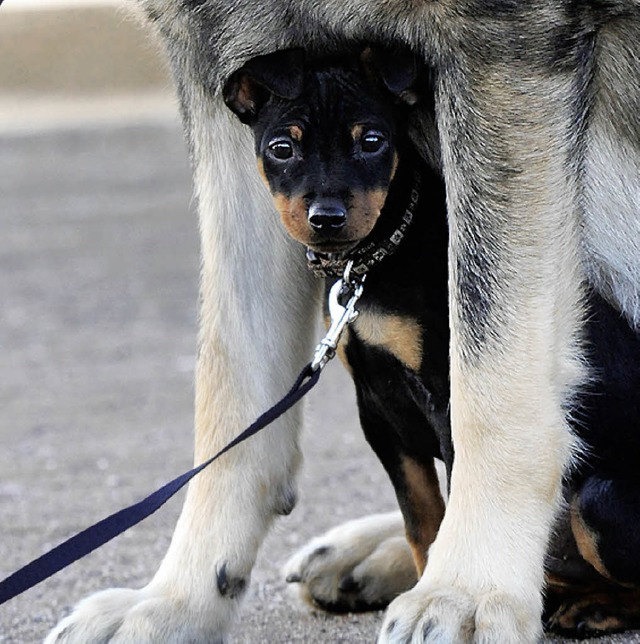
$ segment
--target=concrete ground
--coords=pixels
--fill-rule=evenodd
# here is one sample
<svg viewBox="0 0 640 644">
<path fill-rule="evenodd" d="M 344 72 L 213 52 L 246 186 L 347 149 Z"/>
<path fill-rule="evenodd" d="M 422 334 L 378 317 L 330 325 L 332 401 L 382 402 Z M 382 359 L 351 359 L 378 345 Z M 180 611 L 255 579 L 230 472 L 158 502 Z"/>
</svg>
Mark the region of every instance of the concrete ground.
<svg viewBox="0 0 640 644">
<path fill-rule="evenodd" d="M 188 163 L 175 110 L 160 81 L 143 94 L 120 91 L 101 96 L 91 92 L 57 93 L 42 89 L 32 93 L 7 81 L 10 91 L 0 91 L 0 578 L 89 524 L 138 499 L 191 466 L 193 374 L 196 325 L 198 246 Z M 291 597 L 279 571 L 290 552 L 309 538 L 345 519 L 394 508 L 393 494 L 383 472 L 361 436 L 355 417 L 352 387 L 339 365 L 331 365 L 308 400 L 300 503 L 292 515 L 280 520 L 263 548 L 232 643 L 372 642 L 382 614 L 334 616 L 311 610 Z M 0 609 L 0 643 L 38 643 L 51 625 L 85 594 L 113 585 L 140 586 L 150 578 L 166 548 L 183 498 L 177 498 L 141 525 Z M 629 635 L 605 640 L 611 642 L 640 642 L 640 636 Z M 7 60 L 0 50 L 0 67 Z"/>
</svg>

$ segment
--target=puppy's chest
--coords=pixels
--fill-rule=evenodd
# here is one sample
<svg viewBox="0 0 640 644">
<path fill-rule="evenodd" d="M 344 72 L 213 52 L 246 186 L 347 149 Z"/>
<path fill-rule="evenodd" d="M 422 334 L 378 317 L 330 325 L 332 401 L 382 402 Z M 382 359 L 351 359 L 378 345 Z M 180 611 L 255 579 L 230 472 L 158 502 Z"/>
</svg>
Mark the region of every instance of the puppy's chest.
<svg viewBox="0 0 640 644">
<path fill-rule="evenodd" d="M 391 355 L 407 368 L 414 372 L 419 372 L 422 365 L 423 353 L 423 329 L 418 317 L 409 313 L 401 313 L 388 310 L 374 304 L 373 306 L 362 306 L 358 316 L 351 328 L 349 340 L 359 342 L 365 351 L 369 348 L 381 350 Z"/>
<path fill-rule="evenodd" d="M 382 352 L 398 361 L 402 366 L 415 374 L 420 374 L 424 365 L 425 346 L 429 354 L 447 318 L 446 302 L 441 294 L 414 277 L 422 272 L 419 264 L 416 270 L 411 270 L 404 266 L 407 253 L 403 257 L 393 258 L 368 275 L 363 295 L 358 304 L 359 315 L 349 328 L 349 338 L 352 345 L 358 345 L 360 352 Z M 402 268 L 396 267 L 397 263 L 402 263 Z M 443 342 L 448 342 L 448 338 L 441 338 Z"/>
<path fill-rule="evenodd" d="M 340 356 L 351 372 L 357 387 L 369 393 L 370 401 L 377 401 L 383 408 L 393 400 L 393 406 L 417 405 L 426 414 L 446 410 L 448 399 L 448 316 L 445 294 L 406 277 L 398 279 L 396 275 L 381 277 L 371 273 L 365 284 L 364 293 L 358 307 L 359 315 L 349 327 L 339 348 Z"/>
</svg>

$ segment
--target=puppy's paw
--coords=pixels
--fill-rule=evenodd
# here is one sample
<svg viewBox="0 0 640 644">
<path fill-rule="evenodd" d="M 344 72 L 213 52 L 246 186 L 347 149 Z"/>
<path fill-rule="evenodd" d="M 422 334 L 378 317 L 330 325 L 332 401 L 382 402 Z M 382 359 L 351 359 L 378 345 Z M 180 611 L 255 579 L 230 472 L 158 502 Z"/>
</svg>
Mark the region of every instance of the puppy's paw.
<svg viewBox="0 0 640 644">
<path fill-rule="evenodd" d="M 568 594 L 564 601 L 556 607 L 552 614 L 547 617 L 546 626 L 547 630 L 566 637 L 583 639 L 590 637 L 600 637 L 613 633 L 640 628 L 640 590 L 636 589 L 616 587 L 612 585 L 608 587 L 604 586 L 601 591 L 578 593 L 572 596 Z"/>
<path fill-rule="evenodd" d="M 464 591 L 449 587 L 418 587 L 400 596 L 389 607 L 378 640 L 379 644 L 530 644 L 538 641 L 541 634 L 540 620 L 536 610 L 515 597 L 496 592 L 488 592 L 475 597 Z"/>
<path fill-rule="evenodd" d="M 70 615 L 61 621 L 46 638 L 44 644 L 103 644 L 107 643 L 130 644 L 149 644 L 153 643 L 176 644 L 180 642 L 207 643 L 222 643 L 224 639 L 209 615 L 205 618 L 201 611 L 195 611 L 178 599 L 145 588 L 140 590 L 112 589 L 97 593 L 81 601 Z"/>
<path fill-rule="evenodd" d="M 343 524 L 312 540 L 297 552 L 285 565 L 284 571 L 287 581 L 297 584 L 302 598 L 313 605 L 333 612 L 362 611 L 383 608 L 398 595 L 414 585 L 417 577 L 410 549 L 405 539 L 402 519 L 399 512 L 366 517 Z"/>
</svg>

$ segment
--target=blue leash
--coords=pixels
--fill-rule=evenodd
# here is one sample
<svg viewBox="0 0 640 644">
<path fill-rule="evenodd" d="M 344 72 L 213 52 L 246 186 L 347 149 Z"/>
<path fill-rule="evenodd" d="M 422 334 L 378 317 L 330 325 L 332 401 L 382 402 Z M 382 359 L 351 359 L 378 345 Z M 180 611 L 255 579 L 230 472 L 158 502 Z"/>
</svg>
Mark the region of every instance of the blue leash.
<svg viewBox="0 0 640 644">
<path fill-rule="evenodd" d="M 246 429 L 210 459 L 173 480 L 142 500 L 109 516 L 72 537 L 23 567 L 0 582 L 0 605 L 10 600 L 41 582 L 100 547 L 149 516 L 161 507 L 195 476 L 229 450 L 252 436 L 273 422 L 294 405 L 316 385 L 320 376 L 321 369 L 313 369 L 311 363 L 304 368 L 287 394 Z"/>
</svg>

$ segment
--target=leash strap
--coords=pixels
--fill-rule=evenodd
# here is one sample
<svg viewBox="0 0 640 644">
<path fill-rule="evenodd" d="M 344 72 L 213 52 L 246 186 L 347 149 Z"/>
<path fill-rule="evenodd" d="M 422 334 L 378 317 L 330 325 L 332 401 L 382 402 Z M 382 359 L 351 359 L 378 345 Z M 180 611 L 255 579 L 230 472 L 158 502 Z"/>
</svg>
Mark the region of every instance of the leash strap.
<svg viewBox="0 0 640 644">
<path fill-rule="evenodd" d="M 115 513 L 77 534 L 25 566 L 0 582 L 0 605 L 6 602 L 36 585 L 98 548 L 149 516 L 161 507 L 195 476 L 225 453 L 240 443 L 246 440 L 273 422 L 294 405 L 316 385 L 319 379 L 321 369 L 313 369 L 310 364 L 304 368 L 287 394 L 246 429 L 210 459 L 168 483 L 144 499 Z"/>
</svg>

